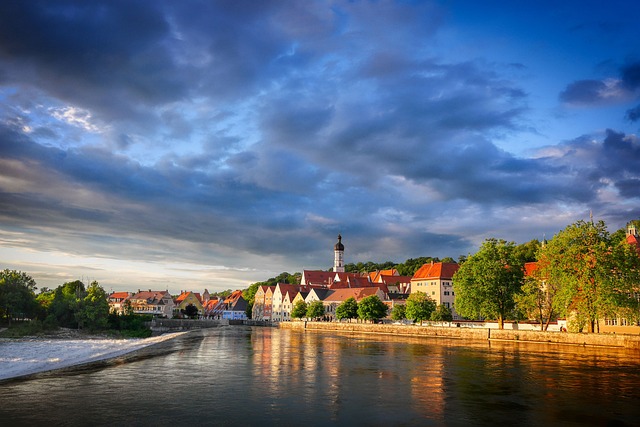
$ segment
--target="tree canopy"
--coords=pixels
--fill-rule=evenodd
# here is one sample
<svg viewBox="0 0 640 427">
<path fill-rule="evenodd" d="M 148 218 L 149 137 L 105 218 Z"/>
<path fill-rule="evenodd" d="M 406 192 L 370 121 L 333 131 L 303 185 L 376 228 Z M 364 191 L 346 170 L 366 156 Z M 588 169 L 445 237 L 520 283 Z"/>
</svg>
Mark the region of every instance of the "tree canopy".
<svg viewBox="0 0 640 427">
<path fill-rule="evenodd" d="M 397 304 L 392 308 L 391 313 L 391 319 L 395 321 L 398 321 L 406 319 L 406 305 L 404 304 Z"/>
<path fill-rule="evenodd" d="M 299 319 L 305 317 L 307 312 L 308 306 L 306 302 L 302 300 L 298 301 L 297 301 L 293 308 L 291 312 L 291 317 Z"/>
<path fill-rule="evenodd" d="M 347 319 L 354 319 L 358 317 L 358 305 L 354 297 L 350 297 L 342 302 L 336 309 L 335 315 L 338 320 Z"/>
<path fill-rule="evenodd" d="M 36 283 L 30 276 L 23 272 L 6 269 L 0 272 L 0 317 L 6 319 L 10 324 L 12 319 L 17 317 L 28 318 L 35 316 L 38 308 L 35 295 Z"/>
<path fill-rule="evenodd" d="M 408 297 L 406 303 L 406 317 L 415 322 L 421 322 L 430 319 L 432 313 L 436 308 L 436 302 L 423 292 L 415 292 Z"/>
<path fill-rule="evenodd" d="M 584 327 L 589 332 L 595 332 L 598 319 L 616 315 L 617 310 L 637 304 L 637 300 L 631 297 L 638 290 L 633 288 L 640 282 L 640 259 L 635 249 L 624 240 L 612 239 L 603 221 L 595 222 L 578 221 L 560 232 L 541 249 L 539 256 L 539 275 L 557 289 L 553 305 L 557 312 L 570 318 L 569 328 L 580 332 Z"/>
<path fill-rule="evenodd" d="M 323 303 L 320 301 L 313 301 L 308 305 L 307 310 L 306 317 L 310 318 L 311 319 L 317 319 L 323 317 L 325 314 L 325 309 Z"/>
<path fill-rule="evenodd" d="M 387 307 L 380 299 L 377 295 L 371 295 L 362 299 L 358 304 L 357 312 L 360 319 L 374 321 L 382 318 L 387 315 Z"/>
<path fill-rule="evenodd" d="M 443 304 L 440 304 L 431 314 L 430 319 L 431 321 L 440 322 L 451 322 L 453 319 L 452 312 L 450 308 Z"/>
<path fill-rule="evenodd" d="M 515 306 L 515 297 L 520 291 L 524 276 L 522 263 L 515 251 L 515 243 L 494 239 L 487 239 L 476 254 L 470 256 L 454 275 L 453 279 L 456 294 L 455 301 L 456 311 L 461 315 L 468 318 L 483 318 L 498 319 L 500 330 L 504 328 L 504 319 L 513 313 Z"/>
</svg>

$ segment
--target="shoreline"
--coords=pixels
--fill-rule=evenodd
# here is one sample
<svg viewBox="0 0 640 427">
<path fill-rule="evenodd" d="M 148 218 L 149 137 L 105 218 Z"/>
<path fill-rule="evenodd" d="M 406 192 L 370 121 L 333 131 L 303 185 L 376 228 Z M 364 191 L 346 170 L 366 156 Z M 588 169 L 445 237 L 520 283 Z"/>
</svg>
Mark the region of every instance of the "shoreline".
<svg viewBox="0 0 640 427">
<path fill-rule="evenodd" d="M 77 335 L 73 337 L 55 336 L 46 336 L 15 338 L 0 338 L 0 384 L 7 381 L 18 380 L 34 375 L 99 363 L 106 363 L 110 360 L 124 356 L 130 356 L 135 353 L 181 336 L 189 332 L 175 332 L 147 338 L 118 339 L 99 336 Z"/>
<path fill-rule="evenodd" d="M 491 329 L 480 329 L 434 326 L 351 323 L 293 321 L 289 322 L 279 322 L 278 327 L 284 329 L 319 331 L 329 331 L 345 333 L 356 333 L 419 337 L 441 338 L 480 341 L 492 341 L 519 342 L 537 344 L 554 344 L 589 347 L 602 347 L 632 350 L 640 350 L 640 335 L 604 334 L 589 334 L 560 332 L 522 331 Z"/>
</svg>

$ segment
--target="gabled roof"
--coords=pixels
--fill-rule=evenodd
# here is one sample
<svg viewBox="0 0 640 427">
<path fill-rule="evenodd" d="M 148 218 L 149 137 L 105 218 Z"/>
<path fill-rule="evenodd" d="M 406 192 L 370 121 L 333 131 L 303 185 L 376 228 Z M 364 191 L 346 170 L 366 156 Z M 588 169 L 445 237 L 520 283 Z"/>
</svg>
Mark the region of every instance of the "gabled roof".
<svg viewBox="0 0 640 427">
<path fill-rule="evenodd" d="M 139 292 L 129 298 L 132 300 L 145 300 L 149 303 L 156 303 L 160 301 L 166 297 L 171 298 L 171 295 L 166 291 L 145 291 Z"/>
<path fill-rule="evenodd" d="M 455 263 L 440 262 L 436 263 L 432 262 L 430 263 L 426 263 L 416 271 L 411 280 L 438 279 L 452 279 L 454 274 L 459 268 L 459 264 Z"/>
<path fill-rule="evenodd" d="M 314 292 L 320 301 L 322 301 L 329 295 L 335 291 L 325 288 L 314 288 L 308 293 Z"/>
<path fill-rule="evenodd" d="M 237 291 L 233 291 L 224 301 L 225 304 L 234 304 L 241 296 L 242 298 L 242 291 L 240 290 L 235 290 Z"/>
<path fill-rule="evenodd" d="M 352 297 L 357 301 L 359 301 L 367 296 L 376 295 L 380 289 L 377 287 L 368 287 L 366 288 L 354 288 L 338 289 L 326 297 L 323 301 L 326 302 L 342 302 L 351 297 Z"/>
<path fill-rule="evenodd" d="M 379 281 L 380 283 L 384 283 L 388 285 L 394 285 L 400 283 L 400 284 L 405 283 L 407 284 L 410 283 L 412 277 L 410 276 L 388 275 L 381 275 Z"/>
<path fill-rule="evenodd" d="M 131 293 L 127 292 L 113 292 L 115 293 L 110 294 L 108 298 L 111 299 L 125 299 L 129 297 Z"/>
<path fill-rule="evenodd" d="M 274 292 L 275 294 L 275 290 L 279 289 L 283 297 L 284 297 L 286 293 L 291 292 L 295 292 L 294 297 L 296 292 L 297 293 L 300 289 L 299 285 L 288 284 L 282 283 L 278 283 L 275 288 Z"/>
<path fill-rule="evenodd" d="M 331 272 L 324 271 L 318 270 L 303 270 L 302 280 L 304 280 L 304 284 L 321 285 L 329 285 L 332 281 L 335 273 Z"/>
<path fill-rule="evenodd" d="M 382 276 L 398 276 L 398 272 L 396 268 L 392 269 L 382 270 L 378 270 L 369 273 L 369 277 L 372 282 L 382 282 Z"/>
</svg>

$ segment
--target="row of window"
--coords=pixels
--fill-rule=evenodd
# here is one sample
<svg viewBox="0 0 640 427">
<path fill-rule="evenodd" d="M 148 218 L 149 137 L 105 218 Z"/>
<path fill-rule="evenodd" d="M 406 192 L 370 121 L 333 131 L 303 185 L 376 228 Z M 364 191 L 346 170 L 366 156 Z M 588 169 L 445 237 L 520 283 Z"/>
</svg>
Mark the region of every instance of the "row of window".
<svg viewBox="0 0 640 427">
<path fill-rule="evenodd" d="M 630 324 L 627 319 L 623 318 L 619 319 L 615 318 L 606 318 L 604 323 L 608 326 L 627 326 Z"/>
</svg>

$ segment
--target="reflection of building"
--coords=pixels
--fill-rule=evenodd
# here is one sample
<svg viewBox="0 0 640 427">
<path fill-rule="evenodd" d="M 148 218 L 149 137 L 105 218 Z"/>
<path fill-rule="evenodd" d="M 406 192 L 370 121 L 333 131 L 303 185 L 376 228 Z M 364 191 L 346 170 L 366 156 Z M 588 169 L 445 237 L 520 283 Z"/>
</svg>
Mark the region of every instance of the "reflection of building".
<svg viewBox="0 0 640 427">
<path fill-rule="evenodd" d="M 411 293 L 422 292 L 426 294 L 439 305 L 442 304 L 450 309 L 454 319 L 462 319 L 456 314 L 454 303 L 455 297 L 453 281 L 453 277 L 459 268 L 457 263 L 440 262 L 436 263 L 432 262 L 424 264 L 420 269 L 418 269 L 411 279 Z"/>
</svg>

